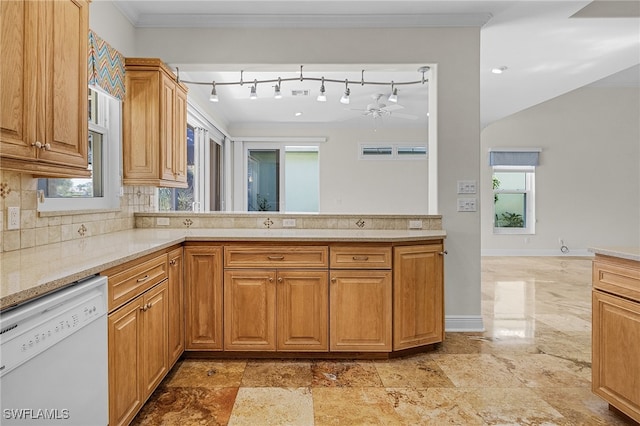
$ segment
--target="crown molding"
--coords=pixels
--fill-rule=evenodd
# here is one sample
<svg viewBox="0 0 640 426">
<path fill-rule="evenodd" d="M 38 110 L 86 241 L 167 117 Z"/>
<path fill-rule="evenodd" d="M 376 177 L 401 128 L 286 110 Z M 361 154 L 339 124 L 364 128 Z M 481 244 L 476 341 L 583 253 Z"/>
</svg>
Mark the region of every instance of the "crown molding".
<svg viewBox="0 0 640 426">
<path fill-rule="evenodd" d="M 124 3 L 115 3 L 118 8 L 130 21 L 136 28 L 287 28 L 413 28 L 436 27 L 482 27 L 493 16 L 489 13 L 447 14 L 291 14 L 286 15 L 256 14 L 139 14 L 136 9 Z"/>
</svg>

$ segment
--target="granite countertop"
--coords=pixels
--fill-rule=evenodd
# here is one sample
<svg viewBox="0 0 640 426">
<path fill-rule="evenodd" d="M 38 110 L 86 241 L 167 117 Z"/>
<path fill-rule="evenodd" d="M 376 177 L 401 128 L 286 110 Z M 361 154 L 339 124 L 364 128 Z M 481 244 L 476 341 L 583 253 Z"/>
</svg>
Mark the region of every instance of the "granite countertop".
<svg viewBox="0 0 640 426">
<path fill-rule="evenodd" d="M 217 241 L 221 242 L 244 241 L 351 242 L 391 242 L 414 241 L 446 238 L 446 232 L 442 230 L 371 230 L 349 229 L 133 229 L 129 230 L 3 253 L 0 254 L 0 311 L 64 287 L 78 280 L 98 273 L 109 268 L 185 241 Z"/>
<path fill-rule="evenodd" d="M 588 250 L 598 255 L 602 255 L 616 257 L 629 260 L 638 261 L 640 262 L 640 247 L 593 247 Z"/>
</svg>

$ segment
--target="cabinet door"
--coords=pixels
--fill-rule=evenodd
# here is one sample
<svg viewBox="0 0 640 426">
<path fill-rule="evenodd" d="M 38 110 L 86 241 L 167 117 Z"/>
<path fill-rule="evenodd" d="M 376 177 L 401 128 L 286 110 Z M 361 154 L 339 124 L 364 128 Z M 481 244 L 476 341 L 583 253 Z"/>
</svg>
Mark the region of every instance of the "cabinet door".
<svg viewBox="0 0 640 426">
<path fill-rule="evenodd" d="M 142 331 L 143 297 L 140 296 L 108 316 L 108 354 L 109 396 L 109 425 L 127 425 L 141 407 L 143 401 L 142 390 L 142 367 L 143 359 L 140 345 L 142 341 Z"/>
<path fill-rule="evenodd" d="M 394 247 L 394 335 L 393 350 L 399 350 L 442 341 L 444 336 L 443 317 L 443 257 L 440 253 L 444 250 L 441 244 L 406 246 Z"/>
<path fill-rule="evenodd" d="M 157 182 L 158 178 L 159 158 L 159 102 L 158 98 L 159 88 L 159 73 L 155 71 L 141 71 L 128 69 L 125 74 L 126 88 L 125 102 L 123 104 L 123 174 L 125 184 L 143 184 Z"/>
<path fill-rule="evenodd" d="M 392 300 L 392 290 L 391 271 L 343 270 L 332 270 L 330 288 L 330 351 L 390 351 L 392 332 L 391 326 Z"/>
<path fill-rule="evenodd" d="M 638 352 L 640 337 L 640 303 L 630 301 L 598 291 L 593 291 L 593 325 L 592 388 L 593 392 L 601 396 L 612 405 L 640 423 L 640 359 Z"/>
<path fill-rule="evenodd" d="M 276 310 L 276 272 L 271 270 L 226 270 L 224 274 L 224 350 L 274 351 L 276 347 Z"/>
<path fill-rule="evenodd" d="M 184 291 L 183 268 L 183 258 L 182 247 L 180 247 L 168 253 L 168 296 L 169 300 L 168 307 L 168 336 L 169 366 L 171 367 L 183 353 L 185 345 L 184 322 Z"/>
<path fill-rule="evenodd" d="M 185 264 L 185 290 L 186 300 L 185 349 L 190 350 L 223 350 L 222 332 L 222 247 L 218 246 L 211 247 L 203 246 L 188 246 L 184 248 Z"/>
<path fill-rule="evenodd" d="M 0 152 L 3 157 L 11 157 L 24 159 L 35 158 L 35 148 L 31 147 L 31 142 L 35 141 L 35 111 L 36 69 L 37 51 L 36 53 L 37 3 L 21 1 L 1 1 L 0 6 L 1 31 L 0 56 L 0 116 Z"/>
<path fill-rule="evenodd" d="M 176 87 L 175 82 L 163 73 L 161 73 L 160 114 L 160 178 L 164 180 L 171 181 L 175 180 L 174 170 L 175 166 L 174 151 L 175 145 L 176 127 L 175 107 Z"/>
<path fill-rule="evenodd" d="M 50 144 L 50 148 L 37 150 L 39 158 L 43 161 L 80 168 L 87 168 L 88 125 L 87 98 L 88 88 L 87 69 L 88 41 L 88 3 L 84 0 L 65 0 L 63 1 L 39 2 L 42 13 L 38 28 L 42 35 L 38 51 L 38 57 L 42 62 L 41 69 L 43 74 L 40 81 L 43 95 L 38 98 L 37 117 L 37 140 Z"/>
<path fill-rule="evenodd" d="M 168 346 L 167 337 L 168 333 L 167 320 L 168 305 L 167 284 L 165 281 L 145 293 L 143 303 L 143 313 L 142 317 L 143 325 L 143 335 L 141 347 L 143 360 L 142 364 L 143 368 L 143 398 L 146 399 L 160 383 L 168 371 Z"/>
<path fill-rule="evenodd" d="M 277 351 L 328 351 L 328 271 L 278 271 L 277 278 Z"/>
<path fill-rule="evenodd" d="M 187 99 L 187 95 L 181 86 L 177 85 L 175 95 L 174 115 L 175 119 L 175 131 L 174 146 L 173 150 L 174 154 L 174 165 L 173 169 L 175 182 L 187 183 Z"/>
</svg>

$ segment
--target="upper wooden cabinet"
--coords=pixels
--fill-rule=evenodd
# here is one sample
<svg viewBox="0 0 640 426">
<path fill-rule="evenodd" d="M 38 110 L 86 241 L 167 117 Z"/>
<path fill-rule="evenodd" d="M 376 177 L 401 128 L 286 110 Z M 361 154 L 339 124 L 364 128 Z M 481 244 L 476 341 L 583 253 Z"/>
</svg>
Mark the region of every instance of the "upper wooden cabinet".
<svg viewBox="0 0 640 426">
<path fill-rule="evenodd" d="M 88 132 L 87 98 L 88 94 L 88 18 L 89 2 L 85 0 L 64 0 L 60 1 L 0 1 L 1 12 L 0 75 L 0 168 L 42 176 L 57 177 L 83 177 L 90 176 L 87 166 Z"/>
<path fill-rule="evenodd" d="M 175 74 L 158 58 L 126 58 L 125 63 L 126 70 L 125 75 L 126 92 L 123 110 L 123 180 L 125 185 L 149 185 L 163 187 L 187 187 L 187 148 L 186 144 L 187 88 L 176 80 Z"/>
</svg>

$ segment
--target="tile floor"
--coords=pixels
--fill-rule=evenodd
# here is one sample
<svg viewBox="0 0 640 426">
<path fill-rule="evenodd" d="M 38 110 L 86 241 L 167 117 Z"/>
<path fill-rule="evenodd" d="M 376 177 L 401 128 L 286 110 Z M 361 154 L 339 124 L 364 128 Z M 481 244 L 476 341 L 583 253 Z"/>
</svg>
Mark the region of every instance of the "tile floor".
<svg viewBox="0 0 640 426">
<path fill-rule="evenodd" d="M 608 410 L 607 404 L 590 392 L 591 340 L 591 260 L 586 258 L 489 258 L 482 260 L 482 309 L 486 331 L 482 333 L 447 333 L 445 342 L 431 352 L 388 361 L 260 360 L 184 360 L 179 362 L 152 396 L 132 424 L 139 425 L 481 425 L 632 425 L 629 421 Z"/>
</svg>

